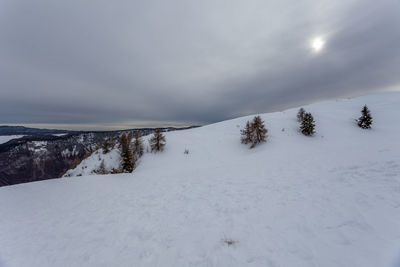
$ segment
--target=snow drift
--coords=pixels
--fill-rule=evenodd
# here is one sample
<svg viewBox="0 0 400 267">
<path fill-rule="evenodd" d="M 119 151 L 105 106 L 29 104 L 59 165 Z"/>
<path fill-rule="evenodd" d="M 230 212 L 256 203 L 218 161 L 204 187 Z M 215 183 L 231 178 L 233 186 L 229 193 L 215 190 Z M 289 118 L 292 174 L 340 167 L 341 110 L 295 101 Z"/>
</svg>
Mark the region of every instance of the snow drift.
<svg viewBox="0 0 400 267">
<path fill-rule="evenodd" d="M 108 175 L 66 178 L 0 188 L 0 266 L 238 266 L 343 266 L 353 267 L 400 266 L 396 261 L 400 252 L 400 93 L 394 92 L 337 101 L 316 103 L 305 107 L 316 119 L 316 134 L 312 137 L 305 137 L 298 132 L 297 109 L 261 115 L 268 130 L 267 142 L 251 150 L 240 142 L 240 130 L 252 116 L 240 118 L 185 131 L 166 133 L 167 145 L 164 152 L 155 154 L 146 153 L 133 174 Z M 370 108 L 374 121 L 372 130 L 362 130 L 354 123 L 365 103 Z M 190 154 L 183 154 L 186 148 Z"/>
</svg>

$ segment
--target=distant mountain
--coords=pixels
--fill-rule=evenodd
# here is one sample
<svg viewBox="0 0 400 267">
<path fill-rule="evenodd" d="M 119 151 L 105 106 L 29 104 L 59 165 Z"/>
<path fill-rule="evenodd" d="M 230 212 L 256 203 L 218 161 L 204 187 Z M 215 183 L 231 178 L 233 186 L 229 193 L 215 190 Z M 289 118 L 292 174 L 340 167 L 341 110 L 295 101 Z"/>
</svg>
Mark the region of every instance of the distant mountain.
<svg viewBox="0 0 400 267">
<path fill-rule="evenodd" d="M 123 130 L 105 131 L 74 131 L 70 130 L 48 129 L 32 128 L 21 126 L 0 126 L 0 135 L 14 135 L 19 134 L 17 135 L 40 134 L 50 134 L 73 133 L 113 133 L 111 132 L 117 133 L 125 131 L 136 131 L 134 130 L 149 131 L 151 132 L 155 129 L 153 128 L 127 129 Z M 172 131 L 188 129 L 199 127 L 200 126 L 187 126 L 183 127 L 162 127 L 163 131 L 167 132 Z"/>
<path fill-rule="evenodd" d="M 50 129 L 29 128 L 22 126 L 0 126 L 0 135 L 15 134 L 26 134 L 45 133 L 53 133 L 51 134 L 58 133 L 70 133 L 75 131 L 64 130 Z"/>
</svg>

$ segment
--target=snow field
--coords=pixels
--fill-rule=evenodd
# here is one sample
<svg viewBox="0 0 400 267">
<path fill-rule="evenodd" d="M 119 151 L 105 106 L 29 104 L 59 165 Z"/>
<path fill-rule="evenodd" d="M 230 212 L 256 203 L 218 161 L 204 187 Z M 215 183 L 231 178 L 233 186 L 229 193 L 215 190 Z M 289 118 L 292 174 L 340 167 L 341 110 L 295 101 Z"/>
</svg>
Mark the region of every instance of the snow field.
<svg viewBox="0 0 400 267">
<path fill-rule="evenodd" d="M 400 92 L 371 95 L 352 99 L 317 103 L 305 107 L 316 119 L 316 136 L 306 137 L 299 133 L 296 118 L 297 109 L 261 115 L 269 132 L 267 142 L 251 150 L 240 142 L 240 130 L 253 115 L 189 130 L 166 133 L 167 145 L 163 153 L 146 153 L 133 174 L 105 175 L 58 179 L 0 188 L 0 206 L 0 266 L 251 266 L 297 266 L 354 267 L 399 266 L 400 242 L 400 143 L 398 139 L 400 128 Z M 365 103 L 370 108 L 374 121 L 372 130 L 361 130 L 354 122 Z M 224 243 L 228 239 L 236 242 L 231 245 Z M 186 148 L 190 154 L 183 154 Z"/>
</svg>

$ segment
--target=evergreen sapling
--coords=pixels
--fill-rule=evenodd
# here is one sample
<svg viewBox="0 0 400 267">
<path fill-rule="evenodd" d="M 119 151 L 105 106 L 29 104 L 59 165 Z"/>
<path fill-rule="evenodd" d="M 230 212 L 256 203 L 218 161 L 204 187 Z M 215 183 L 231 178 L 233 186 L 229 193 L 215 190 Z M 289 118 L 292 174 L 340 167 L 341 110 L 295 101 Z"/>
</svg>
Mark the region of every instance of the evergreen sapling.
<svg viewBox="0 0 400 267">
<path fill-rule="evenodd" d="M 303 119 L 305 112 L 304 108 L 300 108 L 298 112 L 297 117 L 298 122 L 301 122 Z"/>
<path fill-rule="evenodd" d="M 165 136 L 162 134 L 161 129 L 156 129 L 153 135 L 149 141 L 152 153 L 154 151 L 156 152 L 163 151 L 164 147 L 165 147 L 166 141 Z"/>
<path fill-rule="evenodd" d="M 121 167 L 123 172 L 131 173 L 133 171 L 135 163 L 131 153 L 130 150 L 129 146 L 128 139 L 125 133 L 123 133 L 120 138 L 120 143 L 121 163 Z"/>
<path fill-rule="evenodd" d="M 372 117 L 369 110 L 367 106 L 365 105 L 361 111 L 362 115 L 358 120 L 358 126 L 363 129 L 369 129 L 371 128 L 372 120 L 373 122 Z"/>
<path fill-rule="evenodd" d="M 313 117 L 311 113 L 305 113 L 301 122 L 301 124 L 300 129 L 303 134 L 307 136 L 312 136 L 315 132 L 315 123 Z"/>
</svg>

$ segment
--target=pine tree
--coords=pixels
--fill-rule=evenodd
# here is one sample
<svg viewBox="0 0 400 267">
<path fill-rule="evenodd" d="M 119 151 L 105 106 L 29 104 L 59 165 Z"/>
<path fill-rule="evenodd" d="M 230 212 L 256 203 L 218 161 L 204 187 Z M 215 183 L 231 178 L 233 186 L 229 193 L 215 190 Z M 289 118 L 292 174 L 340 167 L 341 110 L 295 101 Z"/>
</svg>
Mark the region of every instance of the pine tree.
<svg viewBox="0 0 400 267">
<path fill-rule="evenodd" d="M 303 134 L 307 136 L 312 136 L 315 132 L 315 123 L 313 117 L 311 113 L 305 113 L 301 122 L 301 124 L 300 129 Z"/>
<path fill-rule="evenodd" d="M 115 141 L 114 136 L 112 136 L 110 142 L 110 146 L 112 150 L 115 146 Z"/>
<path fill-rule="evenodd" d="M 253 148 L 258 144 L 266 141 L 267 135 L 266 135 L 268 131 L 265 127 L 263 122 L 260 116 L 255 116 L 257 117 L 254 117 L 252 122 L 247 121 L 245 128 L 245 129 L 241 130 L 241 136 L 242 134 L 241 141 L 244 144 L 252 143 L 251 144 L 250 148 Z"/>
<path fill-rule="evenodd" d="M 103 154 L 107 154 L 110 150 L 109 149 L 109 143 L 107 139 L 105 139 L 102 145 Z"/>
<path fill-rule="evenodd" d="M 361 111 L 362 115 L 358 120 L 358 126 L 363 129 L 369 129 L 371 128 L 372 120 L 373 122 L 372 117 L 370 113 L 370 111 L 366 105 L 365 105 Z"/>
<path fill-rule="evenodd" d="M 250 148 L 254 148 L 257 144 L 264 142 L 266 142 L 266 133 L 268 132 L 267 129 L 265 129 L 264 123 L 261 118 L 260 116 L 255 116 L 257 117 L 254 117 L 251 127 L 253 130 L 253 135 L 252 144 Z"/>
<path fill-rule="evenodd" d="M 242 135 L 241 139 L 241 143 L 246 144 L 250 143 L 252 142 L 252 138 L 253 130 L 249 121 L 248 120 L 245 127 L 242 131 L 241 129 L 241 135 Z"/>
<path fill-rule="evenodd" d="M 156 129 L 154 133 L 154 134 L 149 141 L 152 153 L 154 151 L 158 152 L 163 150 L 166 143 L 166 140 L 164 135 L 162 134 L 161 129 Z"/>
<path fill-rule="evenodd" d="M 143 143 L 141 137 L 140 133 L 139 132 L 135 132 L 134 137 L 135 138 L 134 141 L 132 151 L 133 157 L 135 160 L 139 158 L 143 155 L 144 151 Z"/>
<path fill-rule="evenodd" d="M 297 117 L 298 122 L 301 122 L 303 119 L 305 112 L 304 108 L 300 108 L 298 112 Z"/>
<path fill-rule="evenodd" d="M 131 144 L 133 137 L 132 132 L 128 132 L 130 133 L 127 135 L 127 138 L 128 144 Z"/>
<path fill-rule="evenodd" d="M 125 133 L 123 133 L 120 138 L 120 143 L 121 163 L 121 167 L 123 172 L 129 172 L 129 173 L 133 171 L 135 163 L 131 153 L 130 150 L 129 146 L 128 139 Z"/>
</svg>

